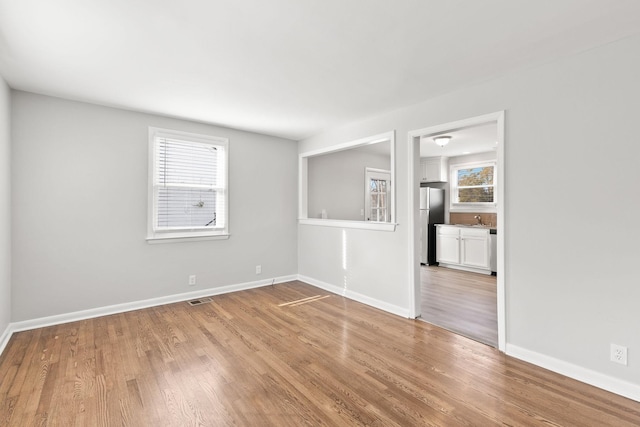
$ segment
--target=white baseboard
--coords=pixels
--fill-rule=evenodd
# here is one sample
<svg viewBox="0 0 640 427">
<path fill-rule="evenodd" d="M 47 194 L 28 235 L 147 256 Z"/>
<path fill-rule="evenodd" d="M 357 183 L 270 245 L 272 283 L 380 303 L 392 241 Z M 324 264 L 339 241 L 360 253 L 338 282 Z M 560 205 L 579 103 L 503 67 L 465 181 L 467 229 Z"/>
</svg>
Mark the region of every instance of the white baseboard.
<svg viewBox="0 0 640 427">
<path fill-rule="evenodd" d="M 5 348 L 8 343 L 10 338 L 13 333 L 12 325 L 13 324 L 9 323 L 6 328 L 0 336 L 0 355 L 2 354 Z"/>
<path fill-rule="evenodd" d="M 409 313 L 407 309 L 390 304 L 344 288 L 302 275 L 290 275 L 264 280 L 207 289 L 103 307 L 11 323 L 6 328 L 0 336 L 0 354 L 2 354 L 13 333 L 26 330 L 66 323 L 172 303 L 208 296 L 218 295 L 232 292 L 256 288 L 295 280 L 299 280 L 325 290 L 402 317 L 409 318 Z M 560 374 L 631 399 L 640 402 L 640 386 L 539 353 L 511 344 L 506 344 L 506 354 Z"/>
<path fill-rule="evenodd" d="M 9 336 L 14 332 L 16 332 L 71 322 L 130 311 L 204 297 L 251 289 L 259 287 L 271 285 L 273 283 L 281 283 L 296 280 L 298 275 L 290 275 L 257 281 L 206 289 L 144 300 L 127 303 L 113 305 L 63 314 L 39 318 L 12 323 L 8 326 Z"/>
<path fill-rule="evenodd" d="M 511 344 L 506 344 L 506 354 L 568 377 L 631 399 L 640 402 L 640 386 L 635 384 L 576 365 L 539 353 Z"/>
<path fill-rule="evenodd" d="M 347 289 L 318 280 L 304 275 L 298 275 L 298 280 L 302 281 L 317 287 L 328 291 L 382 310 L 405 318 L 410 318 L 410 314 L 408 309 L 390 304 Z"/>
</svg>

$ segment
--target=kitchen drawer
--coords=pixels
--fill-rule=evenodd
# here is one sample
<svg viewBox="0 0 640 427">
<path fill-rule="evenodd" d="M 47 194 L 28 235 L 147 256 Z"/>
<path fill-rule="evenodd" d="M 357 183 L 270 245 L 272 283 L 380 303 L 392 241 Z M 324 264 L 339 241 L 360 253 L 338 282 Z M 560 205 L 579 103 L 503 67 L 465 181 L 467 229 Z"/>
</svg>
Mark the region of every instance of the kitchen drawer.
<svg viewBox="0 0 640 427">
<path fill-rule="evenodd" d="M 477 229 L 471 228 L 460 228 L 460 233 L 462 237 L 486 237 L 488 238 L 489 233 L 489 229 L 475 228 Z"/>
<path fill-rule="evenodd" d="M 459 233 L 460 228 L 455 226 L 437 226 L 438 232 L 438 234 L 443 235 L 456 235 L 456 237 Z"/>
</svg>

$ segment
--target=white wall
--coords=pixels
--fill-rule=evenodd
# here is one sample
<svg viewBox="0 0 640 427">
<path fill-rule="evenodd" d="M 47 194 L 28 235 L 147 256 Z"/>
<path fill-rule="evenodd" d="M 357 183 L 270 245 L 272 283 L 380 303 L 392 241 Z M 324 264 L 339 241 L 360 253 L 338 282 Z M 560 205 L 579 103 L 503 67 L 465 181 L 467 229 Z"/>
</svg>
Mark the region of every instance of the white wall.
<svg viewBox="0 0 640 427">
<path fill-rule="evenodd" d="M 13 321 L 18 321 L 205 289 L 295 274 L 297 270 L 296 231 L 297 201 L 297 146 L 293 141 L 196 123 L 14 91 L 12 95 L 13 164 Z M 214 135 L 229 138 L 230 239 L 224 240 L 149 245 L 145 240 L 147 226 L 148 126 Z M 190 274 L 197 275 L 197 287 L 186 286 Z M 254 267 L 262 264 L 262 275 L 256 276 Z"/>
<path fill-rule="evenodd" d="M 366 146 L 333 153 L 324 154 L 308 158 L 308 218 L 321 218 L 321 213 L 324 208 L 329 219 L 337 219 L 362 221 L 366 218 L 361 213 L 365 206 L 365 168 L 369 167 L 390 170 L 390 156 L 370 151 L 370 147 Z M 384 143 L 388 148 L 390 143 Z"/>
<path fill-rule="evenodd" d="M 640 400 L 640 337 L 638 333 L 640 290 L 637 267 L 640 256 L 640 199 L 638 195 L 640 147 L 637 122 L 640 115 L 640 37 L 632 37 L 600 48 L 451 93 L 423 103 L 329 131 L 300 143 L 300 153 L 396 128 L 398 228 L 394 233 L 346 230 L 348 250 L 366 248 L 365 253 L 344 272 L 339 258 L 344 246 L 342 230 L 299 225 L 299 272 L 340 286 L 341 277 L 347 277 L 349 286 L 368 296 L 405 307 L 409 307 L 409 270 L 414 261 L 407 258 L 414 237 L 409 234 L 409 190 L 417 196 L 417 177 L 408 177 L 409 143 L 402 141 L 409 131 L 499 111 L 506 110 L 505 177 L 505 234 L 506 258 L 507 350 L 558 366 L 597 378 L 631 384 L 636 398 Z M 609 362 L 609 343 L 629 346 L 629 367 Z"/>
<path fill-rule="evenodd" d="M 2 337 L 10 322 L 11 318 L 11 210 L 10 172 L 11 168 L 10 161 L 10 136 L 10 89 L 0 76 L 0 349 L 2 345 Z"/>
</svg>

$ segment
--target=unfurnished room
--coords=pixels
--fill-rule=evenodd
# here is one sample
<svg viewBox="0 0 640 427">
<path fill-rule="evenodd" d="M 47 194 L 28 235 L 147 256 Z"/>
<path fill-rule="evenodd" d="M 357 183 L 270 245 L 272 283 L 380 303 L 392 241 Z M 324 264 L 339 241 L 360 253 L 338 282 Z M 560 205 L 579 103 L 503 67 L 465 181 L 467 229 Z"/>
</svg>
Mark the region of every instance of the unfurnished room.
<svg viewBox="0 0 640 427">
<path fill-rule="evenodd" d="M 280 0 L 90 1 L 0 0 L 0 426 L 616 426 L 640 426 L 640 282 L 634 266 L 640 259 L 640 138 L 640 2 L 633 0 L 458 1 L 412 0 Z"/>
</svg>

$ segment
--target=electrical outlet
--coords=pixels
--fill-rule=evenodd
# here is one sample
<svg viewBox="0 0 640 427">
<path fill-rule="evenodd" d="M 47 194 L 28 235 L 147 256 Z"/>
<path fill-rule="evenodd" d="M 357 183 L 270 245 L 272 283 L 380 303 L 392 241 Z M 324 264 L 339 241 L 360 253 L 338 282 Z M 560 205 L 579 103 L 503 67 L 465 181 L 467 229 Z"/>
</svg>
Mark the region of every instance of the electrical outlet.
<svg viewBox="0 0 640 427">
<path fill-rule="evenodd" d="M 256 273 L 256 275 L 261 274 L 262 268 L 261 270 L 261 265 L 256 265 L 255 269 Z"/>
<path fill-rule="evenodd" d="M 188 282 L 189 286 L 193 286 L 196 285 L 196 275 L 190 275 L 188 279 Z"/>
<path fill-rule="evenodd" d="M 611 352 L 610 357 L 613 362 L 625 365 L 627 365 L 627 347 L 615 344 L 611 344 Z"/>
</svg>

